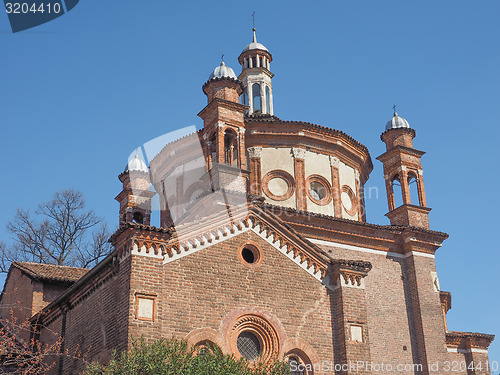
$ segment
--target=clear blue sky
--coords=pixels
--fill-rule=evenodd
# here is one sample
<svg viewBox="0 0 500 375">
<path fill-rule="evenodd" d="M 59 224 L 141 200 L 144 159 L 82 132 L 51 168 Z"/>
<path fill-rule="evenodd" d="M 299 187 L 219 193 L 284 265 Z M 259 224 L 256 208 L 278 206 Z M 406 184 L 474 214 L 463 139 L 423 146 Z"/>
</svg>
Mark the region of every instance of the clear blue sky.
<svg viewBox="0 0 500 375">
<path fill-rule="evenodd" d="M 0 185 L 0 239 L 9 240 L 3 227 L 18 206 L 31 209 L 57 191 L 71 186 L 84 192 L 89 205 L 114 227 L 118 221 L 118 204 L 113 199 L 121 189 L 117 176 L 122 170 L 131 151 L 152 138 L 189 125 L 201 126 L 202 122 L 196 115 L 207 102 L 200 88 L 224 52 L 226 63 L 239 73 L 237 58 L 243 47 L 251 41 L 251 13 L 255 9 L 258 38 L 273 54 L 274 113 L 283 119 L 308 121 L 342 130 L 369 147 L 375 167 L 366 187 L 378 187 L 381 195 L 366 200 L 369 222 L 388 224 L 381 164 L 375 159 L 385 148 L 379 137 L 392 113 L 392 104 L 398 104 L 398 111 L 416 131 L 415 147 L 427 152 L 423 159 L 424 177 L 432 229 L 448 232 L 451 236 L 437 253 L 436 261 L 442 289 L 453 293 L 453 309 L 448 313 L 449 329 L 500 334 L 498 210 L 500 111 L 500 2 L 496 0 L 466 1 L 339 1 L 311 2 L 299 1 L 125 1 L 82 1 L 71 12 L 43 26 L 12 35 L 6 14 L 0 17 L 0 40 L 2 51 L 0 90 L 0 119 L 3 179 Z M 490 349 L 490 360 L 500 361 L 500 336 Z"/>
</svg>

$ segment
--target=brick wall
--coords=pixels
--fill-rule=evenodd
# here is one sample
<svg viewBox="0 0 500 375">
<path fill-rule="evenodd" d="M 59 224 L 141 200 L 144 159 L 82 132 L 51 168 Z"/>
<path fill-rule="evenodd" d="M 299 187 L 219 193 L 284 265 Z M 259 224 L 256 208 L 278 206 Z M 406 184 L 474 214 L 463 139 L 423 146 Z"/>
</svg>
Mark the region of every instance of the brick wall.
<svg viewBox="0 0 500 375">
<path fill-rule="evenodd" d="M 126 349 L 128 342 L 128 301 L 129 291 L 130 257 L 120 264 L 115 273 L 115 266 L 111 265 L 96 275 L 80 290 L 73 294 L 68 301 L 71 307 L 66 311 L 64 349 L 67 355 L 63 357 L 63 374 L 77 374 L 86 367 L 84 360 L 89 362 L 96 361 L 105 362 L 109 360 L 114 349 L 119 351 Z M 63 331 L 63 314 L 58 306 L 53 309 L 58 315 L 56 319 L 42 329 L 40 340 L 45 343 L 55 342 Z M 59 374 L 59 358 L 58 364 L 50 374 Z"/>
<path fill-rule="evenodd" d="M 23 272 L 18 269 L 13 267 L 10 272 L 8 279 L 6 281 L 2 295 L 0 307 L 0 318 L 2 322 L 8 321 L 12 321 L 12 315 L 21 323 L 25 322 L 32 316 L 33 302 L 33 286 L 31 278 L 27 277 Z M 29 339 L 29 332 L 23 332 L 20 333 L 21 338 L 25 340 Z"/>
<path fill-rule="evenodd" d="M 281 345 L 289 338 L 300 338 L 310 345 L 321 360 L 333 361 L 333 336 L 332 332 L 331 301 L 326 288 L 317 280 L 254 233 L 249 231 L 225 241 L 164 265 L 161 260 L 135 257 L 132 262 L 131 303 L 135 293 L 158 293 L 158 306 L 155 322 L 147 322 L 136 320 L 131 310 L 130 332 L 135 336 L 142 335 L 148 338 L 171 337 L 185 338 L 193 330 L 207 328 L 217 331 L 223 338 L 228 347 L 227 332 L 223 327 L 228 316 L 235 311 L 259 312 L 276 320 L 274 326 L 281 334 Z M 249 267 L 239 260 L 237 251 L 240 246 L 248 241 L 252 241 L 262 248 L 262 262 L 256 267 Z"/>
</svg>

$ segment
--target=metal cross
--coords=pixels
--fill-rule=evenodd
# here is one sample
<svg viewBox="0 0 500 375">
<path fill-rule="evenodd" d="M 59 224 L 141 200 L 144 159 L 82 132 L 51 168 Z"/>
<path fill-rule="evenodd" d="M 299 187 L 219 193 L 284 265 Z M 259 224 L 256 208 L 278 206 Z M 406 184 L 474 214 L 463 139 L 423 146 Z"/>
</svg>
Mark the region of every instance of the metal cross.
<svg viewBox="0 0 500 375">
<path fill-rule="evenodd" d="M 253 28 L 255 28 L 255 12 L 254 10 L 252 14 L 253 22 Z"/>
<path fill-rule="evenodd" d="M 221 57 L 221 61 L 224 62 L 223 57 L 224 59 L 224 54 L 222 54 Z"/>
<path fill-rule="evenodd" d="M 393 108 L 395 114 L 396 112 L 396 105 L 393 105 Z"/>
</svg>

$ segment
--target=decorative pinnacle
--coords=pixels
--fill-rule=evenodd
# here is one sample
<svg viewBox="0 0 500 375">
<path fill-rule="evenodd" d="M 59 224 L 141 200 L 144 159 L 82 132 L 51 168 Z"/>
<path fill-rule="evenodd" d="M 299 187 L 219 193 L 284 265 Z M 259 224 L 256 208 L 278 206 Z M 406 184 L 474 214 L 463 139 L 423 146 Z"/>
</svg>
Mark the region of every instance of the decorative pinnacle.
<svg viewBox="0 0 500 375">
<path fill-rule="evenodd" d="M 254 43 L 258 42 L 256 40 L 256 36 L 255 19 L 255 12 L 254 10 L 252 14 L 253 22 L 253 43 Z"/>
</svg>

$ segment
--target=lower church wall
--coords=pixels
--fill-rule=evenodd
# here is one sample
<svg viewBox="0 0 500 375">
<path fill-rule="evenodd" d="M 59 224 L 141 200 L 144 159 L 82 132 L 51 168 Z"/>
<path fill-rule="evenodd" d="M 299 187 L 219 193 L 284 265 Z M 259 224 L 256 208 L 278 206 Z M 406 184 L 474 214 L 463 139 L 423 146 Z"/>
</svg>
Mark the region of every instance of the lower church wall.
<svg viewBox="0 0 500 375">
<path fill-rule="evenodd" d="M 62 314 L 57 319 L 43 328 L 40 335 L 40 339 L 43 344 L 53 342 L 64 332 L 64 354 L 56 359 L 56 365 L 51 369 L 50 374 L 61 374 L 59 362 L 62 358 L 62 374 L 78 374 L 86 368 L 86 364 L 95 361 L 106 363 L 111 358 L 111 354 L 114 349 L 123 350 L 127 347 L 127 339 L 129 280 L 130 261 L 126 260 L 120 264 L 117 272 L 112 274 L 115 266 L 111 265 L 95 275 L 88 281 L 81 294 L 77 292 L 71 300 L 73 304 L 66 312 L 65 323 Z M 80 301 L 73 301 L 87 291 L 88 287 L 88 294 Z"/>
<path fill-rule="evenodd" d="M 130 285 L 137 285 L 131 289 L 131 294 L 138 293 L 143 295 L 156 294 L 155 321 L 151 322 L 132 318 L 130 331 L 136 335 L 146 333 L 149 338 L 169 337 L 186 338 L 193 345 L 207 340 L 216 344 L 225 352 L 238 354 L 234 330 L 239 317 L 246 315 L 257 316 L 256 323 L 251 318 L 245 323 L 252 327 L 257 326 L 261 318 L 270 325 L 276 336 L 270 339 L 271 345 L 278 345 L 282 356 L 292 350 L 306 362 L 319 365 L 320 361 L 333 362 L 332 310 L 336 309 L 330 291 L 318 280 L 251 231 L 247 231 L 224 241 L 162 266 L 162 273 L 157 273 L 161 260 L 148 258 L 134 260 L 132 274 L 139 275 L 135 267 L 140 267 L 143 276 Z M 238 255 L 238 251 L 244 243 L 249 243 L 260 249 L 260 260 L 253 264 L 246 264 Z"/>
</svg>

